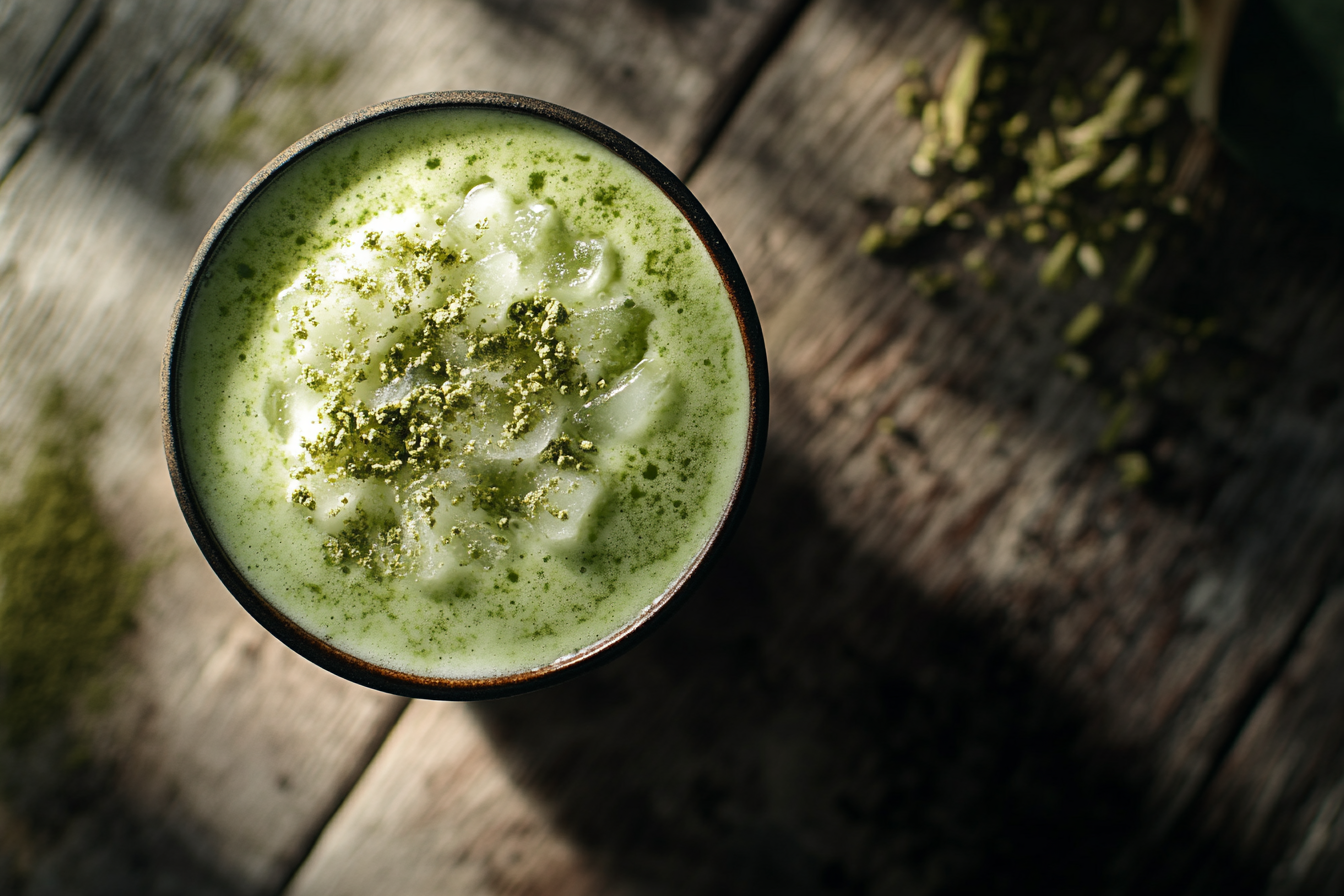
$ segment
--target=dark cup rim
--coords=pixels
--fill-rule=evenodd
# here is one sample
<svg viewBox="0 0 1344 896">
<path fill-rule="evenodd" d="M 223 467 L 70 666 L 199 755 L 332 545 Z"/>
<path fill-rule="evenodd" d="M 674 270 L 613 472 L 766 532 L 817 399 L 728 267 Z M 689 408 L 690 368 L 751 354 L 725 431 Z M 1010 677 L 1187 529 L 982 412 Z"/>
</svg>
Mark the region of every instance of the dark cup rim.
<svg viewBox="0 0 1344 896">
<path fill-rule="evenodd" d="M 723 236 L 688 188 L 668 169 L 634 142 L 599 122 L 561 106 L 528 97 L 485 91 L 453 91 L 413 95 L 372 105 L 331 122 L 293 144 L 259 171 L 233 198 L 206 235 L 192 261 L 173 312 L 161 374 L 161 421 L 167 464 L 174 491 L 193 537 L 218 578 L 251 616 L 288 647 L 328 671 L 365 686 L 408 697 L 451 700 L 471 700 L 506 696 L 551 685 L 612 659 L 638 642 L 677 608 L 703 578 L 743 516 L 764 456 L 768 417 L 768 377 L 763 336 L 747 283 Z M 297 161 L 331 141 L 366 126 L 401 115 L 452 109 L 508 112 L 544 119 L 589 137 L 632 165 L 662 190 L 689 223 L 713 259 L 734 309 L 747 361 L 750 394 L 747 443 L 732 494 L 710 537 L 679 577 L 635 618 L 587 647 L 535 669 L 488 678 L 458 679 L 415 675 L 389 669 L 348 654 L 306 630 L 278 610 L 245 579 L 217 539 L 192 486 L 181 439 L 176 386 L 190 312 L 199 292 L 200 278 L 234 224 L 264 190 Z"/>
</svg>

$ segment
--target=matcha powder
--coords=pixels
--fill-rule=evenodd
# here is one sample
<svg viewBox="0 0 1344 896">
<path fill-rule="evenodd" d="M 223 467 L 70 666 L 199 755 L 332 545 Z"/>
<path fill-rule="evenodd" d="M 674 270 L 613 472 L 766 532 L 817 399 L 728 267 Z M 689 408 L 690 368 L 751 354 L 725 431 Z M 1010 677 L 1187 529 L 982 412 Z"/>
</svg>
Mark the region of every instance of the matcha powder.
<svg viewBox="0 0 1344 896">
<path fill-rule="evenodd" d="M 0 728 L 11 743 L 25 742 L 62 717 L 102 674 L 110 651 L 132 622 L 131 610 L 144 582 L 144 569 L 130 562 L 99 514 L 83 451 L 92 427 L 70 414 L 57 393 L 44 411 L 42 446 L 24 478 L 21 498 L 16 503 L 0 509 Z"/>
</svg>

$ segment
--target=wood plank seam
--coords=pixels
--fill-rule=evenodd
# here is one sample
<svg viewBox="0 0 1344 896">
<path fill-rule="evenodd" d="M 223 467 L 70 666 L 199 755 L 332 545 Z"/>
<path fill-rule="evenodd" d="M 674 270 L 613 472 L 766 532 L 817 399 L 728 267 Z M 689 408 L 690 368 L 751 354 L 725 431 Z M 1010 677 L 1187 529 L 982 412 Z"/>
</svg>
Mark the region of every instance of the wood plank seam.
<svg viewBox="0 0 1344 896">
<path fill-rule="evenodd" d="M 352 791 L 367 772 L 374 760 L 384 748 L 392 732 L 404 716 L 412 701 L 405 698 L 397 712 L 389 715 L 383 729 L 376 737 L 370 738 L 368 751 L 361 761 L 356 763 L 343 786 L 339 790 L 339 797 L 332 801 L 329 809 L 313 828 L 308 839 L 295 854 L 291 866 L 281 878 L 273 893 L 278 896 L 288 891 L 294 879 L 306 862 L 333 819 L 350 798 Z"/>
<path fill-rule="evenodd" d="M 1171 832 L 1193 829 L 1201 807 L 1214 782 L 1267 696 L 1282 679 L 1291 662 L 1301 649 L 1306 634 L 1334 591 L 1340 587 L 1342 572 L 1335 563 L 1321 578 L 1322 582 L 1317 594 L 1295 626 L 1291 635 L 1275 658 L 1232 714 L 1232 721 L 1223 740 L 1214 752 L 1210 762 L 1182 805 L 1153 830 L 1141 848 L 1141 867 L 1147 867 L 1146 877 L 1152 875 L 1155 868 L 1163 860 L 1162 845 Z"/>
<path fill-rule="evenodd" d="M 1235 557 L 1204 561 L 1198 551 L 1209 550 L 1193 543 L 1196 536 L 1210 537 L 1204 533 L 1236 532 L 1236 542 L 1229 535 L 1228 542 L 1256 545 L 1258 539 L 1245 537 L 1242 533 L 1255 532 L 1261 525 L 1263 507 L 1255 505 L 1250 496 L 1273 488 L 1271 477 L 1292 468 L 1292 464 L 1280 465 L 1275 452 L 1293 454 L 1291 449 L 1270 449 L 1256 444 L 1255 469 L 1266 470 L 1259 479 L 1247 478 L 1235 480 L 1224 499 L 1221 521 L 1227 524 L 1225 528 L 1219 528 L 1217 519 L 1205 529 L 1194 533 L 1178 529 L 1155 514 L 1145 520 L 1145 525 L 1152 528 L 1135 531 L 1139 538 L 1123 542 L 1117 539 L 1107 544 L 1114 553 L 1110 557 L 1144 557 L 1152 555 L 1138 552 L 1149 549 L 1144 545 L 1179 544 L 1181 539 L 1190 539 L 1189 560 L 1178 560 L 1174 551 L 1163 547 L 1164 553 L 1152 552 L 1157 557 L 1147 571 L 1141 571 L 1141 561 L 1127 559 L 1122 562 L 1129 567 L 1125 574 L 1132 577 L 1126 583 L 1119 576 L 1107 583 L 1094 575 L 1090 580 L 1085 578 L 1089 570 L 1084 564 L 1058 560 L 1058 553 L 1085 547 L 1080 536 L 1075 535 L 1083 525 L 1096 523 L 1095 534 L 1089 536 L 1095 543 L 1115 530 L 1105 528 L 1107 517 L 1101 514 L 1105 505 L 1093 504 L 1094 510 L 1072 498 L 1076 495 L 1086 499 L 1090 490 L 1096 492 L 1080 474 L 1070 470 L 1067 477 L 1062 475 L 1057 479 L 1047 479 L 1043 469 L 1032 477 L 1032 485 L 1039 485 L 1041 492 L 1058 490 L 1051 505 L 1031 505 L 1026 497 L 1018 497 L 1023 522 L 1011 521 L 1021 534 L 1017 544 L 1005 537 L 999 545 L 987 544 L 983 549 L 986 556 L 1003 557 L 1001 564 L 991 568 L 1000 581 L 1006 582 L 1001 593 L 1011 596 L 1011 600 L 994 597 L 995 605 L 1024 608 L 1021 618 L 1049 633 L 1041 639 L 1056 656 L 1049 657 L 1051 681 L 1064 678 L 1074 669 L 1085 670 L 1075 678 L 1086 688 L 1108 689 L 1108 704 L 1101 704 L 1103 713 L 1114 705 L 1126 703 L 1126 698 L 1115 699 L 1109 696 L 1127 691 L 1142 694 L 1143 700 L 1133 700 L 1123 720 L 1118 712 L 1110 716 L 1117 719 L 1111 730 L 1125 738 L 1136 732 L 1146 732 L 1143 736 L 1159 743 L 1153 751 L 1163 757 L 1159 768 L 1163 776 L 1159 780 L 1167 793 L 1179 792 L 1180 808 L 1172 816 L 1186 815 L 1192 819 L 1207 809 L 1201 807 L 1190 813 L 1186 806 L 1206 804 L 1209 788 L 1218 786 L 1210 781 L 1228 767 L 1228 750 L 1237 751 L 1243 749 L 1234 745 L 1246 742 L 1248 721 L 1270 697 L 1268 692 L 1288 674 L 1283 668 L 1306 650 L 1303 632 L 1319 625 L 1321 613 L 1319 586 L 1330 579 L 1320 573 L 1330 572 L 1329 568 L 1315 562 L 1293 566 L 1291 558 L 1285 563 L 1283 569 L 1288 575 L 1273 569 L 1273 564 L 1262 558 Z M 781 345 L 780 332 L 796 337 L 776 353 L 787 360 L 786 369 L 775 374 L 778 379 L 797 380 L 805 384 L 798 391 L 804 395 L 797 408 L 783 410 L 786 422 L 776 428 L 776 432 L 791 435 L 797 431 L 796 419 L 804 419 L 813 412 L 820 421 L 816 429 L 827 426 L 834 431 L 848 428 L 861 433 L 860 443 L 874 431 L 877 417 L 891 415 L 886 425 L 893 429 L 899 424 L 909 425 L 912 419 L 918 421 L 921 415 L 913 411 L 892 413 L 900 408 L 906 393 L 898 392 L 894 375 L 884 373 L 894 384 L 888 387 L 877 375 L 872 375 L 871 382 L 878 382 L 895 394 L 885 399 L 877 388 L 872 389 L 877 393 L 869 403 L 860 391 L 844 381 L 857 368 L 868 347 L 861 344 L 854 334 L 862 335 L 873 326 L 874 319 L 854 307 L 859 305 L 858 299 L 843 305 L 840 299 L 830 298 L 827 310 L 838 307 L 841 313 L 853 315 L 841 326 L 829 327 L 849 339 L 842 352 L 841 340 L 821 328 L 827 327 L 827 321 L 817 322 L 817 310 L 824 298 L 808 296 L 807 291 L 814 288 L 814 282 L 796 286 L 789 278 L 797 278 L 799 270 L 806 267 L 787 257 L 784 251 L 802 243 L 802 238 L 791 233 L 783 235 L 776 241 L 767 229 L 787 213 L 794 213 L 801 222 L 797 230 L 818 234 L 816 244 L 834 254 L 852 258 L 852 245 L 827 244 L 824 239 L 828 231 L 835 232 L 835 217 L 826 214 L 827 210 L 819 196 L 824 189 L 857 197 L 864 196 L 871 183 L 886 187 L 883 178 L 894 176 L 884 166 L 894 166 L 899 163 L 900 151 L 892 153 L 885 148 L 872 168 L 874 172 L 868 180 L 855 176 L 834 178 L 842 185 L 838 188 L 827 177 L 826 167 L 843 170 L 842 165 L 852 165 L 861 154 L 858 150 L 847 152 L 829 146 L 812 152 L 798 151 L 781 161 L 778 156 L 786 156 L 786 149 L 780 149 L 777 154 L 767 144 L 759 153 L 775 165 L 756 183 L 749 179 L 753 173 L 747 164 L 734 159 L 727 163 L 722 158 L 712 157 L 701 169 L 698 176 L 702 185 L 708 182 L 719 190 L 706 190 L 709 199 L 735 183 L 746 183 L 742 191 L 747 196 L 740 204 L 752 203 L 749 214 L 740 213 L 746 224 L 736 228 L 736 234 L 747 233 L 756 238 L 757 242 L 743 241 L 748 256 L 743 265 L 750 275 L 756 273 L 752 281 L 760 297 L 768 302 L 780 302 L 780 296 L 786 296 L 797 303 L 798 310 L 789 309 L 791 315 L 787 322 L 782 321 L 783 315 L 777 308 L 767 304 L 764 314 L 767 334 L 775 338 L 771 345 L 772 353 Z M 892 42 L 891 49 L 881 53 L 851 34 L 860 26 L 845 27 L 845 20 L 853 22 L 864 4 L 858 3 L 833 4 L 842 7 L 836 14 L 837 25 L 833 31 L 815 37 L 803 26 L 817 50 L 796 67 L 801 73 L 797 79 L 797 86 L 785 85 L 772 92 L 767 87 L 773 87 L 776 79 L 767 72 L 766 79 L 772 83 L 755 89 L 747 105 L 755 107 L 758 96 L 773 106 L 769 110 L 770 116 L 761 128 L 760 142 L 773 141 L 777 145 L 791 145 L 796 133 L 812 123 L 809 117 L 819 119 L 829 128 L 835 128 L 837 124 L 848 126 L 848 133 L 834 138 L 834 143 L 844 146 L 843 139 L 854 139 L 862 130 L 846 120 L 842 112 L 827 107 L 849 97 L 836 84 L 847 78 L 843 83 L 856 85 L 853 90 L 869 90 L 873 99 L 872 108 L 890 109 L 890 88 L 882 89 L 879 96 L 877 85 L 881 77 L 894 77 L 889 73 L 899 70 L 900 56 L 916 48 L 927 59 L 931 42 L 914 37 Z M 822 467 L 822 462 L 839 469 L 846 462 L 852 462 L 857 471 L 860 457 L 842 438 L 824 434 L 815 438 L 815 444 L 825 445 L 814 452 L 822 460 L 814 463 L 813 470 Z M 1066 569 L 1067 573 L 1056 578 L 1040 575 L 1039 581 L 1059 584 L 1058 612 L 1048 602 L 1045 596 L 1038 597 L 1019 585 L 1018 581 L 1031 581 L 1029 564 L 1034 562 L 1043 567 Z M 1048 392 L 1023 389 L 1015 396 L 1007 389 L 996 395 L 989 386 L 981 386 L 981 393 L 970 392 L 973 398 L 988 395 L 1003 408 L 1014 409 L 1013 401 L 1030 394 L 1032 411 L 1055 398 Z M 897 515 L 875 522 L 872 518 L 863 516 L 868 507 L 886 499 L 895 492 L 895 488 L 881 492 L 878 499 L 856 509 L 857 501 L 846 503 L 840 498 L 834 502 L 857 519 L 852 530 L 862 534 L 875 529 Z M 872 302 L 896 300 L 899 296 L 900 282 L 887 285 L 892 281 L 862 277 L 861 272 L 853 277 L 855 295 L 864 289 L 875 294 L 880 290 L 893 298 L 874 299 Z M 1045 417 L 1043 413 L 1033 418 L 1043 429 L 1047 426 L 1069 433 L 1077 431 L 1086 435 L 1081 414 L 1068 418 L 1050 408 L 1060 416 Z M 1210 596 L 1210 611 L 1205 611 L 1190 597 L 1182 598 L 1182 577 L 1187 577 L 1184 584 L 1191 584 L 1198 580 Z M 1003 379 L 1023 384 L 1027 383 L 1028 377 L 1018 372 L 1019 357 L 997 362 L 997 369 L 986 366 L 993 373 L 1006 374 Z M 969 365 L 949 352 L 937 363 L 960 375 L 960 379 L 972 387 L 979 385 L 965 370 Z M 1032 322 L 1031 314 L 1037 313 L 1028 302 L 1034 291 L 1024 288 L 1020 303 L 1021 311 L 1014 310 L 1014 326 L 1020 321 Z M 1275 336 L 1290 344 L 1291 340 L 1308 338 L 1311 327 L 1293 320 L 1295 326 L 1283 330 L 1282 337 L 1276 331 Z M 964 309 L 963 314 L 995 309 L 995 303 L 986 300 L 982 305 L 972 304 L 971 300 L 960 297 L 963 303 L 955 310 L 949 309 L 944 320 Z M 1053 513 L 1054 518 L 1067 521 L 1070 516 L 1076 516 L 1078 523 L 1038 523 L 1047 510 L 1057 505 L 1067 508 L 1077 505 L 1081 509 Z M 943 517 L 948 522 L 944 531 L 962 541 L 961 521 L 969 516 L 948 513 Z M 908 531 L 920 531 L 920 506 L 911 501 L 911 511 L 898 521 L 910 527 Z M 721 142 L 717 156 L 722 156 L 727 144 L 737 144 L 742 137 L 755 138 L 754 134 L 745 135 L 734 126 Z M 919 437 L 931 446 L 934 452 L 942 451 L 948 453 L 951 440 L 944 437 L 941 445 L 937 434 L 927 437 L 921 430 Z M 930 377 L 933 386 L 950 392 L 959 384 L 949 376 L 938 379 Z M 1248 625 L 1249 633 L 1244 634 L 1232 628 L 1243 612 L 1255 620 Z M 851 481 L 857 494 L 873 480 L 855 472 Z M 944 497 L 919 495 L 925 508 L 936 507 L 940 503 L 950 503 Z M 1160 739 L 1147 733 L 1176 727 L 1176 723 L 1180 723 L 1178 736 Z M 922 339 L 924 346 L 934 350 L 947 346 L 949 339 L 938 340 L 936 332 L 933 338 Z M 1296 430 L 1289 430 L 1279 437 L 1294 446 L 1299 439 L 1305 443 L 1310 437 L 1296 434 Z M 775 204 L 757 200 L 757 196 L 772 195 L 776 189 L 782 194 L 789 191 L 785 199 Z M 917 465 L 912 457 L 908 467 L 901 465 L 900 471 L 906 483 L 913 479 Z M 1043 327 L 1049 340 L 1056 338 L 1066 320 Z M 835 66 L 831 80 L 825 80 L 816 73 L 824 67 L 818 60 Z M 882 449 L 888 453 L 900 450 L 900 443 L 892 437 L 896 433 L 883 433 L 891 442 Z M 1168 773 L 1164 765 L 1189 771 L 1189 778 L 1182 782 L 1176 774 Z M 1247 493 L 1245 504 L 1256 509 L 1242 511 L 1238 502 L 1233 499 L 1241 492 Z M 1093 569 L 1104 568 L 1105 563 L 1114 562 L 1116 568 L 1123 568 L 1119 561 L 1106 561 L 1103 556 L 1100 562 L 1088 560 Z M 916 370 L 921 363 L 934 368 L 935 375 L 940 371 L 925 358 L 914 357 L 912 365 Z M 735 231 L 732 215 L 722 222 L 731 240 Z M 1170 584 L 1162 581 L 1151 570 L 1170 571 L 1172 578 Z M 988 332 L 985 325 L 967 323 L 967 332 Z M 856 220 L 853 225 L 843 221 L 841 225 L 850 227 L 855 241 L 861 228 Z M 1299 540 L 1291 533 L 1281 542 L 1281 547 L 1290 547 Z M 747 157 L 756 146 L 740 147 L 733 145 L 733 150 Z M 905 305 L 901 310 L 907 319 L 920 311 Z M 976 420 L 970 413 L 964 413 L 966 430 Z M 963 514 L 973 503 L 964 500 L 956 510 Z M 831 283 L 829 291 L 834 295 L 845 289 L 836 283 Z M 1058 628 L 1045 628 L 1057 618 L 1062 620 Z M 1154 681 L 1161 682 L 1145 692 L 1138 691 Z M 912 255 L 909 265 L 924 261 L 917 255 Z M 829 9 L 833 3 L 816 4 L 813 8 Z M 1176 780 L 1182 786 L 1166 786 L 1167 779 Z M 807 99 L 811 95 L 811 104 L 805 108 L 799 98 Z M 1270 573 L 1256 582 L 1261 568 Z M 1125 665 L 1116 665 L 1114 658 L 1118 653 Z M 1002 555 L 990 555 L 990 548 L 1003 551 Z M 1311 500 L 1299 502 L 1306 507 L 1315 507 Z M 788 185 L 791 179 L 799 186 L 790 191 Z M 1018 587 L 1024 595 L 1020 600 L 1014 596 Z M 797 356 L 804 350 L 809 356 L 800 360 Z M 954 46 L 951 54 L 943 56 L 946 60 L 956 55 Z M 1036 548 L 1038 541 L 1049 547 L 1050 553 L 1044 547 Z M 1274 608 L 1271 613 L 1262 609 L 1266 604 Z M 815 258 L 814 254 L 804 251 L 800 255 Z M 816 183 L 815 192 L 808 192 L 811 183 Z M 1290 575 L 1300 586 L 1294 587 L 1289 580 Z M 753 266 L 754 256 L 764 260 Z M 999 467 L 994 470 L 995 479 L 1000 478 Z M 1322 307 L 1330 307 L 1330 302 L 1321 300 Z M 1099 551 L 1084 556 L 1101 557 Z M 994 339 L 984 336 L 985 343 L 993 343 Z M 1211 571 L 1206 573 L 1202 567 L 1206 562 Z M 908 142 L 909 138 L 901 135 L 896 139 Z M 1141 857 L 1134 865 L 1139 865 L 1148 858 Z M 790 48 L 802 41 L 790 40 Z M 1307 371 L 1312 368 L 1305 362 L 1300 362 Z M 1091 618 L 1082 615 L 1089 610 L 1093 611 Z M 1300 553 L 1309 557 L 1313 555 L 1304 549 Z M 1031 547 L 1032 554 L 1018 547 Z M 721 205 L 731 206 L 732 202 L 724 200 Z M 885 115 L 894 116 L 894 111 L 884 111 Z M 947 580 L 956 583 L 958 579 L 948 576 Z M 869 380 L 867 375 L 853 379 Z M 1005 512 L 999 519 L 1010 519 Z M 806 338 L 798 338 L 795 334 L 806 334 Z M 894 467 L 886 472 L 890 475 L 896 471 Z M 1083 451 L 1090 450 L 1090 446 L 1084 444 Z M 1302 448 L 1299 453 L 1306 454 L 1308 449 Z M 1113 602 L 1111 607 L 1104 606 L 1107 601 Z M 830 470 L 824 469 L 823 474 L 829 476 Z M 884 454 L 880 462 L 888 463 Z M 1016 556 L 1009 552 L 1010 548 L 1016 550 Z M 892 313 L 893 321 L 901 319 Z M 989 399 L 982 399 L 983 404 L 988 405 Z M 844 418 L 847 413 L 852 418 L 848 421 Z M 785 451 L 795 450 L 791 444 Z M 855 213 L 854 218 L 861 220 L 861 216 Z M 994 323 L 1003 324 L 1001 317 Z M 868 381 L 863 386 L 873 388 Z M 1005 472 L 1001 478 L 1006 479 L 1009 474 Z M 1103 718 L 1103 723 L 1109 723 L 1109 718 Z M 1075 630 L 1071 633 L 1065 623 Z M 804 176 L 797 176 L 800 171 L 805 172 Z M 1275 581 L 1280 574 L 1283 581 Z M 1013 531 L 1005 524 L 1004 530 Z M 1099 634 L 1086 636 L 1091 631 Z M 757 213 L 756 206 L 764 209 Z M 1016 561 L 1011 567 L 1008 560 Z M 761 278 L 760 271 L 768 276 Z M 1093 595 L 1103 595 L 1101 600 Z M 1250 648 L 1242 647 L 1249 642 Z M 1262 643 L 1264 650 L 1257 649 Z M 797 443 L 804 441 L 795 437 Z M 803 166 L 813 166 L 811 170 Z"/>
<path fill-rule="evenodd" d="M 82 0 L 70 9 L 55 37 L 45 51 L 23 93 L 22 109 L 24 113 L 40 114 L 60 84 L 71 70 L 81 53 L 88 47 L 95 32 L 101 23 L 105 0 Z"/>
<path fill-rule="evenodd" d="M 36 137 L 40 128 L 40 120 L 35 114 L 24 112 L 12 118 L 0 128 L 0 181 L 1 183 Z"/>
<path fill-rule="evenodd" d="M 681 176 L 681 180 L 689 182 L 700 165 L 710 154 L 764 69 L 777 54 L 792 33 L 812 0 L 795 0 L 779 12 L 777 19 L 739 69 L 734 83 L 729 86 L 717 108 L 711 108 L 706 115 L 707 124 L 695 138 L 696 151 Z M 411 702 L 407 700 L 377 740 L 378 745 L 361 765 L 359 773 L 352 775 L 348 786 L 344 788 L 342 796 L 323 819 L 276 891 L 277 895 L 287 892 L 334 817 L 349 798 L 353 789 L 382 749 Z"/>
<path fill-rule="evenodd" d="M 104 0 L 82 0 L 71 8 L 21 91 L 20 113 L 0 126 L 0 183 L 4 180 L 32 143 L 41 129 L 41 112 L 91 41 L 102 20 Z"/>
<path fill-rule="evenodd" d="M 760 74 L 777 54 L 796 27 L 812 0 L 796 0 L 781 10 L 776 21 L 763 37 L 755 51 L 747 56 L 734 83 L 729 86 L 717 107 L 707 110 L 705 126 L 695 138 L 696 151 L 680 178 L 688 183 L 704 160 L 708 158 L 753 86 L 758 82 Z"/>
</svg>

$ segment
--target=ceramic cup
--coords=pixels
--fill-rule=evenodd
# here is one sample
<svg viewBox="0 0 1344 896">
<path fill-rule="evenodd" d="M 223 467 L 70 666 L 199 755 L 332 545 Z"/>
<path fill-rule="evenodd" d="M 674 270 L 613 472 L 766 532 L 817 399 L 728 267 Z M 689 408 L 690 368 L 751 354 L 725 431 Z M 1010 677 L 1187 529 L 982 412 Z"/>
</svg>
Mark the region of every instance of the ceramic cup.
<svg viewBox="0 0 1344 896">
<path fill-rule="evenodd" d="M 330 123 L 292 145 L 253 177 L 231 201 L 204 239 L 188 271 L 172 320 L 161 378 L 162 427 L 169 472 L 183 514 L 203 554 L 228 590 L 261 625 L 303 657 L 330 671 L 362 685 L 410 697 L 461 700 L 503 696 L 552 684 L 611 658 L 633 645 L 669 614 L 690 593 L 729 538 L 744 511 L 764 453 L 768 410 L 768 383 L 764 345 L 758 320 L 746 282 L 727 244 L 699 202 L 676 176 L 632 141 L 592 119 L 553 104 L 526 97 L 475 91 L 423 94 L 380 103 Z M 376 128 L 400 116 L 447 110 L 483 110 L 542 119 L 590 138 L 633 166 L 668 197 L 706 248 L 718 270 L 735 314 L 746 358 L 750 395 L 747 440 L 730 498 L 711 533 L 676 580 L 637 616 L 584 648 L 540 667 L 496 677 L 463 679 L 423 677 L 385 667 L 345 653 L 282 614 L 247 578 L 245 559 L 226 552 L 198 496 L 184 449 L 181 372 L 189 327 L 210 325 L 191 312 L 222 243 L 263 193 L 282 180 L 299 161 L 334 140 L 359 129 Z"/>
</svg>

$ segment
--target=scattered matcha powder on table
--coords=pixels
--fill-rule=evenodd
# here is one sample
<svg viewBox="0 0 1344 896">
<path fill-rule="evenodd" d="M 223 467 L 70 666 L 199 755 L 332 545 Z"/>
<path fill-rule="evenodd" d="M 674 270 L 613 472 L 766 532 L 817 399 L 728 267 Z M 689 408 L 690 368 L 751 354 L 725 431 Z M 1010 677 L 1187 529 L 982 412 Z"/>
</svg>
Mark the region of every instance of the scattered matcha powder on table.
<svg viewBox="0 0 1344 896">
<path fill-rule="evenodd" d="M 71 411 L 58 391 L 44 408 L 40 448 L 25 475 L 19 500 L 0 509 L 0 726 L 10 743 L 25 743 L 62 718 L 105 672 L 110 651 L 132 624 L 132 610 L 144 584 L 145 568 L 130 561 L 99 514 L 84 455 L 93 427 Z"/>
</svg>

